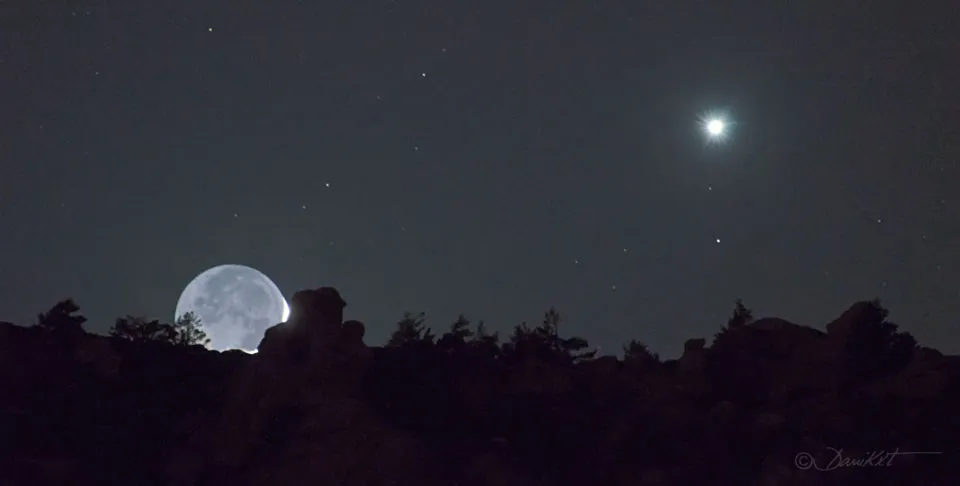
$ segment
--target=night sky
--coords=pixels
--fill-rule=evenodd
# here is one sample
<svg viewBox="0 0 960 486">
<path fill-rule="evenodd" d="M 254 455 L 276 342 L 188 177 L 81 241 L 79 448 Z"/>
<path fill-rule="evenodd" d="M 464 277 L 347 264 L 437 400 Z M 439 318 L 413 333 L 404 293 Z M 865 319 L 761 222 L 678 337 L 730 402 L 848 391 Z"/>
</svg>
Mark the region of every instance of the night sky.
<svg viewBox="0 0 960 486">
<path fill-rule="evenodd" d="M 634 337 L 667 356 L 677 356 L 686 338 L 711 336 L 724 324 L 738 296 L 760 316 L 777 316 L 820 329 L 855 301 L 878 297 L 922 344 L 960 353 L 960 15 L 951 1 L 892 2 L 814 1 L 803 2 L 483 1 L 87 1 L 0 0 L 0 319 L 26 323 L 61 298 L 74 297 L 94 332 L 105 332 L 117 316 L 132 314 L 170 320 L 182 288 L 203 269 L 226 262 L 253 266 L 271 277 L 289 298 L 298 289 L 335 285 L 347 301 L 346 316 L 366 322 L 368 344 L 381 344 L 405 311 L 426 311 L 428 325 L 445 328 L 461 313 L 505 332 L 521 320 L 536 324 L 551 304 L 565 317 L 560 332 L 583 336 L 609 354 Z M 723 113 L 734 126 L 724 144 L 707 143 L 699 117 Z"/>
</svg>

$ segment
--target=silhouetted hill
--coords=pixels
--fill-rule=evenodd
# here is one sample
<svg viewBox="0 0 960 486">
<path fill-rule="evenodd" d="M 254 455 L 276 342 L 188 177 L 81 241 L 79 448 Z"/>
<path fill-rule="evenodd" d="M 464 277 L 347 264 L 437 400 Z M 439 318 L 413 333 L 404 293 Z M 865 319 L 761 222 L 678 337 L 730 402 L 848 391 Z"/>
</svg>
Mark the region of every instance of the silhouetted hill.
<svg viewBox="0 0 960 486">
<path fill-rule="evenodd" d="M 435 337 L 418 316 L 408 316 L 385 348 L 369 348 L 363 344 L 364 325 L 341 319 L 344 302 L 333 288 L 297 292 L 289 321 L 269 329 L 255 355 L 97 336 L 78 331 L 83 318 L 58 318 L 65 324 L 26 328 L 0 322 L 0 441 L 0 486 L 41 485 L 345 485 L 759 485 L 951 485 L 956 484 L 960 395 L 958 358 L 920 347 L 887 318 L 877 302 L 858 302 L 821 331 L 773 318 L 754 319 L 742 305 L 709 345 L 705 339 L 690 339 L 680 359 L 663 362 L 639 343 L 630 343 L 623 358 L 585 354 L 586 341 L 558 335 L 559 316 L 551 310 L 539 327 L 518 326 L 505 342 L 462 319 L 447 333 Z"/>
</svg>

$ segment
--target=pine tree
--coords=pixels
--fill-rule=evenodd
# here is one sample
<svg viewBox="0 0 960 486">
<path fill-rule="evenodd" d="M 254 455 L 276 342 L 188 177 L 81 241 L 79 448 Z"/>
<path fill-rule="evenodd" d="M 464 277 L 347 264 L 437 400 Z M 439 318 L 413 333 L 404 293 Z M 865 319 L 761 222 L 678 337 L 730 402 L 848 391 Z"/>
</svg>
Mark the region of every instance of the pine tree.
<svg viewBox="0 0 960 486">
<path fill-rule="evenodd" d="M 742 327 L 751 323 L 754 319 L 752 311 L 744 306 L 742 299 L 737 298 L 735 302 L 735 307 L 732 316 L 728 319 L 727 328 L 734 329 Z"/>
<path fill-rule="evenodd" d="M 631 340 L 628 344 L 624 346 L 624 362 L 642 368 L 646 368 L 654 366 L 660 363 L 660 358 L 658 354 L 650 351 L 648 347 L 642 342 L 635 340 Z"/>
<path fill-rule="evenodd" d="M 206 333 L 202 330 L 202 321 L 194 312 L 188 312 L 179 317 L 173 325 L 174 334 L 172 344 L 184 346 L 197 345 L 201 345 L 205 346 L 209 344 L 210 340 Z"/>
<path fill-rule="evenodd" d="M 389 347 L 401 347 L 413 344 L 434 344 L 435 337 L 430 329 L 424 326 L 425 317 L 424 313 L 415 314 L 407 312 L 402 320 L 397 323 L 397 328 L 391 336 L 386 346 Z"/>
</svg>

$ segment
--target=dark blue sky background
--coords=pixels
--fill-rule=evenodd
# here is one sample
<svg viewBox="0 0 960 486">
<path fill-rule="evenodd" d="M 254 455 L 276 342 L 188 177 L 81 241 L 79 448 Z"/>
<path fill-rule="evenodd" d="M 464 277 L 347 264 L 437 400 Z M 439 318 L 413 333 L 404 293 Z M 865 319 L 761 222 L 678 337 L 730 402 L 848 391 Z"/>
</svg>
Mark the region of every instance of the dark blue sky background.
<svg viewBox="0 0 960 486">
<path fill-rule="evenodd" d="M 950 352 L 960 351 L 960 167 L 960 45 L 957 7 L 950 2 L 772 2 L 288 1 L 19 1 L 0 3 L 0 318 L 24 322 L 65 296 L 76 298 L 94 331 L 104 332 L 119 314 L 171 318 L 181 289 L 203 269 L 226 262 L 253 266 L 270 276 L 289 297 L 298 289 L 333 284 L 348 302 L 347 315 L 367 322 L 369 343 L 381 343 L 405 310 L 427 312 L 428 325 L 445 328 L 460 312 L 504 331 L 523 320 L 536 323 L 551 304 L 565 317 L 564 328 L 611 352 L 635 337 L 669 357 L 678 354 L 685 338 L 713 335 L 741 296 L 754 311 L 821 328 L 856 300 L 880 297 L 902 325 L 923 343 Z M 726 145 L 706 146 L 697 116 L 724 109 L 737 124 Z"/>
</svg>

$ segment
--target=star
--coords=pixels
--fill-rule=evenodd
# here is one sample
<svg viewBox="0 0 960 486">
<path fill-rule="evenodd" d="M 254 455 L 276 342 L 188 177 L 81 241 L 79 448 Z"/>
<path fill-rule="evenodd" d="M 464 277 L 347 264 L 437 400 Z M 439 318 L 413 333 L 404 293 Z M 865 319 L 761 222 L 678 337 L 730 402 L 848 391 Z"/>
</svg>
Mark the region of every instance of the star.
<svg viewBox="0 0 960 486">
<path fill-rule="evenodd" d="M 722 142 L 728 138 L 732 123 L 728 121 L 726 117 L 722 115 L 713 113 L 704 115 L 700 117 L 700 124 L 706 135 L 709 142 L 714 143 L 718 143 Z"/>
<path fill-rule="evenodd" d="M 726 127 L 723 121 L 718 119 L 713 119 L 708 122 L 706 126 L 708 132 L 712 137 L 716 137 L 721 136 L 724 132 Z"/>
</svg>

